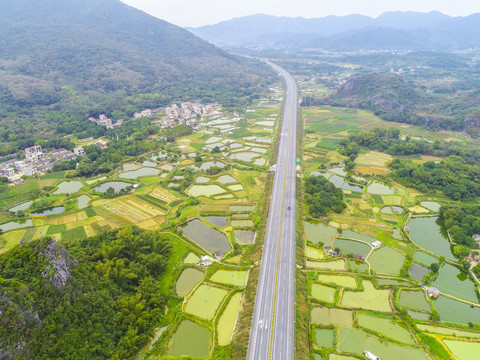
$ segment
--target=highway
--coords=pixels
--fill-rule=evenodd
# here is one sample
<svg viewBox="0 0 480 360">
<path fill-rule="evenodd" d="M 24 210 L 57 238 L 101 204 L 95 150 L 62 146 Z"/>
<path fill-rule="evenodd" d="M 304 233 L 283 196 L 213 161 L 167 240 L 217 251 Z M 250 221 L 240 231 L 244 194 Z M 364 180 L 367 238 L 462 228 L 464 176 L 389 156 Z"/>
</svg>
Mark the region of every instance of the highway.
<svg viewBox="0 0 480 360">
<path fill-rule="evenodd" d="M 275 173 L 265 237 L 251 330 L 249 342 L 247 360 L 292 360 L 295 356 L 295 286 L 296 198 L 296 152 L 297 88 L 293 77 L 283 69 L 267 61 L 284 79 L 286 83 L 283 119 Z"/>
</svg>

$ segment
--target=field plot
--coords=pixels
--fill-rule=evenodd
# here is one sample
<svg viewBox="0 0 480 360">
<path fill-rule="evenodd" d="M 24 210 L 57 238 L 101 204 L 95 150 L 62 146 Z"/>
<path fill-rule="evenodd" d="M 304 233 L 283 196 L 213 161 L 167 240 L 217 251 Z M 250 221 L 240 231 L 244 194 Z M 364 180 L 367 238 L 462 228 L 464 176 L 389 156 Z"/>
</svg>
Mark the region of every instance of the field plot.
<svg viewBox="0 0 480 360">
<path fill-rule="evenodd" d="M 391 290 L 379 290 L 375 289 L 372 283 L 368 281 L 363 281 L 364 291 L 361 292 L 357 291 L 344 291 L 341 301 L 341 306 L 349 308 L 358 308 L 368 310 L 383 312 L 392 312 L 389 298 L 390 296 Z"/>
<path fill-rule="evenodd" d="M 169 204 L 180 199 L 180 198 L 164 189 L 159 187 L 156 187 L 149 195 L 160 200 L 165 202 Z"/>
<path fill-rule="evenodd" d="M 365 154 L 360 154 L 355 160 L 356 168 L 354 169 L 363 174 L 368 174 L 372 175 L 376 174 L 380 175 L 384 175 L 388 174 L 389 170 L 387 165 L 394 159 L 388 154 L 372 151 Z"/>
<path fill-rule="evenodd" d="M 213 319 L 218 308 L 229 291 L 220 288 L 205 284 L 201 284 L 195 291 L 188 301 L 185 307 L 185 312 L 201 318 L 207 320 L 211 320 Z"/>
<path fill-rule="evenodd" d="M 151 218 L 156 216 L 160 216 L 165 214 L 165 212 L 154 206 L 135 197 L 127 197 L 108 203 L 104 205 L 104 208 L 130 223 L 139 223 L 147 220 Z"/>
<path fill-rule="evenodd" d="M 315 328 L 315 333 L 316 343 L 318 347 L 329 348 L 333 348 L 335 343 L 335 330 L 333 329 L 327 329 L 317 328 L 316 330 Z"/>
</svg>

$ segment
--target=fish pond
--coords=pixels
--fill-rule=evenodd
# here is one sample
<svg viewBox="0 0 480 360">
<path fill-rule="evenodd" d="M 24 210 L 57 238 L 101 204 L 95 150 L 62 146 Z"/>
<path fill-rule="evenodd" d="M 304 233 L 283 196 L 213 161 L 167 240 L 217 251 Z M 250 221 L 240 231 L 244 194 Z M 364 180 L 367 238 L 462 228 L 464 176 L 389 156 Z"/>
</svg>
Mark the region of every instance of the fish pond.
<svg viewBox="0 0 480 360">
<path fill-rule="evenodd" d="M 386 342 L 380 340 L 375 337 L 369 336 L 366 341 L 366 350 L 371 352 L 377 356 L 382 359 L 395 360 L 427 360 L 429 359 L 423 350 L 419 349 L 402 346 Z"/>
<path fill-rule="evenodd" d="M 179 227 L 183 232 L 183 234 L 209 252 L 212 253 L 219 251 L 227 252 L 231 250 L 231 246 L 229 241 L 225 234 L 219 231 L 208 226 L 198 219 L 194 219 L 183 225 Z"/>
<path fill-rule="evenodd" d="M 339 248 L 343 254 L 355 254 L 353 255 L 359 254 L 366 258 L 368 254 L 369 254 L 372 248 L 368 245 L 364 243 L 352 240 L 339 239 L 337 238 L 334 242 L 334 248 Z"/>
<path fill-rule="evenodd" d="M 333 303 L 335 299 L 336 289 L 332 287 L 320 284 L 314 283 L 313 283 L 311 287 L 311 289 L 312 297 L 317 300 L 325 303 L 329 303 L 331 304 Z"/>
<path fill-rule="evenodd" d="M 123 190 L 132 185 L 131 183 L 116 181 L 113 181 L 109 182 L 103 183 L 95 187 L 93 190 L 97 192 L 106 193 L 109 188 L 113 188 L 115 193 L 117 193 Z"/>
<path fill-rule="evenodd" d="M 78 181 L 65 181 L 59 184 L 57 190 L 52 194 L 72 194 L 78 192 L 84 185 L 82 182 Z"/>
<path fill-rule="evenodd" d="M 438 276 L 432 284 L 433 287 L 435 287 L 441 291 L 460 298 L 475 302 L 479 301 L 475 291 L 475 284 L 467 273 L 450 264 L 446 263 L 440 270 Z"/>
<path fill-rule="evenodd" d="M 463 324 L 467 324 L 473 320 L 471 319 L 480 319 L 480 307 L 471 307 L 469 304 L 459 301 L 440 295 L 437 299 L 433 300 L 433 304 L 440 316 L 440 320 L 454 323 Z"/>
<path fill-rule="evenodd" d="M 244 270 L 217 270 L 210 279 L 211 281 L 224 284 L 240 287 L 245 287 L 247 279 L 248 271 Z"/>
<path fill-rule="evenodd" d="M 217 327 L 218 337 L 218 342 L 219 346 L 225 346 L 231 343 L 240 307 L 242 297 L 242 293 L 237 293 L 232 296 L 229 302 L 219 319 Z"/>
<path fill-rule="evenodd" d="M 189 294 L 198 283 L 202 281 L 204 274 L 203 272 L 193 268 L 186 268 L 181 274 L 177 280 L 176 285 L 176 292 L 179 297 L 184 297 Z"/>
<path fill-rule="evenodd" d="M 311 319 L 313 324 L 324 325 L 329 325 L 340 326 L 350 328 L 353 326 L 353 322 L 352 311 L 335 308 L 317 307 L 312 309 L 311 314 Z"/>
<path fill-rule="evenodd" d="M 16 213 L 18 211 L 23 211 L 30 207 L 32 205 L 33 201 L 28 201 L 24 203 L 23 203 L 9 209 L 8 211 L 11 212 Z"/>
<path fill-rule="evenodd" d="M 317 244 L 321 242 L 328 246 L 330 245 L 333 237 L 337 235 L 337 229 L 336 229 L 327 225 L 328 224 L 320 223 L 304 222 L 304 228 L 307 241 L 310 241 Z"/>
<path fill-rule="evenodd" d="M 363 281 L 364 291 L 360 292 L 356 291 L 344 291 L 341 301 L 341 305 L 345 307 L 352 308 L 358 308 L 382 312 L 392 312 L 391 308 L 389 298 L 391 290 L 388 289 L 384 290 L 385 289 L 378 290 L 374 288 L 373 284 L 369 281 Z"/>
<path fill-rule="evenodd" d="M 77 198 L 77 205 L 78 209 L 83 209 L 89 206 L 88 205 L 88 204 L 91 199 L 89 196 L 85 195 L 82 195 Z"/>
<path fill-rule="evenodd" d="M 319 274 L 317 278 L 318 281 L 326 283 L 330 283 L 344 287 L 351 288 L 357 288 L 357 283 L 354 277 L 348 276 L 335 275 L 325 274 Z"/>
<path fill-rule="evenodd" d="M 188 320 L 184 320 L 179 326 L 171 339 L 168 351 L 169 355 L 178 357 L 185 356 L 190 356 L 196 358 L 206 358 L 209 354 L 209 332 L 207 329 Z"/>
<path fill-rule="evenodd" d="M 234 233 L 236 242 L 242 245 L 249 245 L 254 244 L 256 235 L 255 231 L 245 230 L 235 230 Z"/>
<path fill-rule="evenodd" d="M 434 212 L 438 212 L 440 210 L 441 204 L 440 204 L 437 202 L 427 201 L 423 201 L 425 202 L 421 202 L 420 205 L 421 206 L 430 210 Z"/>
<path fill-rule="evenodd" d="M 405 258 L 402 254 L 393 249 L 389 247 L 383 247 L 376 250 L 369 256 L 368 261 L 370 264 L 372 269 L 377 273 L 384 273 L 398 275 L 403 265 Z"/>
<path fill-rule="evenodd" d="M 334 348 L 335 330 L 333 329 L 326 329 L 316 328 L 315 331 L 316 342 L 319 347 L 328 348 Z"/>
<path fill-rule="evenodd" d="M 412 263 L 410 270 L 410 275 L 411 273 L 412 278 L 420 282 L 423 282 L 423 278 L 430 273 L 430 269 L 421 265 L 416 263 Z"/>
<path fill-rule="evenodd" d="M 412 218 L 408 223 L 410 237 L 415 244 L 433 253 L 451 260 L 457 261 L 452 253 L 450 244 L 446 236 L 441 231 L 441 229 L 437 222 L 438 217 L 419 217 L 415 218 Z"/>
<path fill-rule="evenodd" d="M 401 306 L 424 311 L 430 312 L 431 310 L 430 304 L 427 300 L 423 291 L 418 291 L 402 290 L 400 294 L 398 302 Z"/>
<path fill-rule="evenodd" d="M 414 255 L 414 261 L 424 265 L 429 266 L 433 263 L 437 263 L 438 261 L 438 259 L 431 255 L 422 251 L 416 251 Z"/>
<path fill-rule="evenodd" d="M 349 239 L 354 239 L 363 241 L 367 242 L 371 244 L 377 240 L 376 238 L 350 230 L 343 230 L 341 236 L 342 238 Z"/>
<path fill-rule="evenodd" d="M 206 320 L 212 320 L 220 305 L 227 294 L 227 290 L 216 287 L 211 285 L 201 284 L 195 291 L 188 301 L 185 307 L 185 312 L 199 317 Z"/>
<path fill-rule="evenodd" d="M 37 212 L 31 213 L 31 215 L 36 216 L 44 216 L 55 215 L 63 213 L 65 211 L 65 207 L 63 206 L 59 206 L 51 208 L 42 210 Z"/>
<path fill-rule="evenodd" d="M 470 342 L 453 340 L 449 340 L 445 339 L 444 342 L 448 348 L 458 360 L 478 360 L 480 352 L 480 343 L 474 343 Z"/>
<path fill-rule="evenodd" d="M 248 212 L 255 211 L 255 206 L 253 205 L 233 205 L 229 206 L 229 211 L 234 212 Z"/>
<path fill-rule="evenodd" d="M 205 216 L 204 219 L 211 224 L 212 224 L 218 227 L 223 227 L 227 226 L 227 221 L 228 217 L 222 216 Z"/>
<path fill-rule="evenodd" d="M 118 175 L 119 178 L 130 179 L 135 179 L 139 177 L 146 176 L 158 175 L 160 172 L 160 170 L 152 167 L 142 167 L 142 168 L 130 171 L 123 172 Z"/>
<path fill-rule="evenodd" d="M 377 181 L 372 181 L 372 183 L 368 186 L 367 191 L 368 193 L 378 195 L 391 195 L 395 194 L 395 189 L 389 186 Z"/>
<path fill-rule="evenodd" d="M 8 222 L 3 224 L 0 224 L 0 229 L 2 232 L 6 232 L 12 230 L 24 228 L 33 226 L 33 222 L 32 219 L 24 219 L 26 220 L 21 220 Z"/>
<path fill-rule="evenodd" d="M 360 330 L 341 327 L 339 329 L 339 349 L 343 352 L 354 353 L 359 354 L 363 353 L 364 349 L 364 345 L 366 338 L 366 333 Z"/>
<path fill-rule="evenodd" d="M 193 185 L 185 191 L 189 194 L 194 197 L 205 196 L 212 196 L 224 193 L 227 191 L 218 185 L 213 184 L 211 185 Z"/>
</svg>

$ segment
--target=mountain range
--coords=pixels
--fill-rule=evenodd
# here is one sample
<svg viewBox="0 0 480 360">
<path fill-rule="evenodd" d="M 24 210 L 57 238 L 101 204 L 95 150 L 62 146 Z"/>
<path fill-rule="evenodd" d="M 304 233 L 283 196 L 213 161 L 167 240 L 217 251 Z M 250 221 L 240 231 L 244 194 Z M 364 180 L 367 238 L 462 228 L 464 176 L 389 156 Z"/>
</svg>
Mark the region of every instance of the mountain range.
<svg viewBox="0 0 480 360">
<path fill-rule="evenodd" d="M 451 17 L 438 12 L 423 13 L 415 12 L 387 12 L 376 18 L 361 15 L 331 16 L 310 19 L 300 18 L 278 17 L 260 14 L 238 18 L 216 24 L 194 28 L 189 28 L 194 34 L 206 40 L 221 46 L 273 47 L 288 48 L 318 48 L 331 51 L 377 50 L 449 50 L 473 48 L 480 46 L 480 14 L 474 14 L 464 17 Z"/>
<path fill-rule="evenodd" d="M 162 106 L 175 99 L 202 98 L 219 101 L 221 96 L 233 99 L 243 97 L 242 89 L 256 88 L 266 69 L 246 58 L 233 56 L 201 39 L 186 30 L 156 18 L 116 0 L 0 0 L 0 119 L 5 119 L 13 113 L 17 116 L 27 115 L 31 117 L 33 110 L 27 114 L 27 110 L 43 106 L 69 113 L 89 114 L 119 110 L 129 114 L 134 108 Z M 0 120 L 0 126 L 6 122 Z"/>
</svg>

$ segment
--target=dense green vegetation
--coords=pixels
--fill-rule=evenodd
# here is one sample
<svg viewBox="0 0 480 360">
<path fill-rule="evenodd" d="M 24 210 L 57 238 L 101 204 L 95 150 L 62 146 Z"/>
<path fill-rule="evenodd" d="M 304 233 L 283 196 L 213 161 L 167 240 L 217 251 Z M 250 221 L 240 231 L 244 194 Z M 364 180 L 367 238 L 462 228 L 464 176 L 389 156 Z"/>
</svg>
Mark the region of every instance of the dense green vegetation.
<svg viewBox="0 0 480 360">
<path fill-rule="evenodd" d="M 163 293 L 159 285 L 170 254 L 170 245 L 161 233 L 145 231 L 135 227 L 111 231 L 82 241 L 75 246 L 68 247 L 66 251 L 54 243 L 53 258 L 63 258 L 72 276 L 64 286 L 57 286 L 48 279 L 59 269 L 52 265 L 49 246 L 53 242 L 48 237 L 18 246 L 0 257 L 0 278 L 2 297 L 0 303 L 1 317 L 0 335 L 3 349 L 8 349 L 20 359 L 126 359 L 135 354 L 141 344 L 145 343 L 164 312 L 169 294 Z"/>
<path fill-rule="evenodd" d="M 341 213 L 346 207 L 346 205 L 343 200 L 344 195 L 341 189 L 337 189 L 335 186 L 322 176 L 311 176 L 305 179 L 305 201 L 308 208 L 308 213 L 314 217 L 326 216 L 331 212 Z"/>
<path fill-rule="evenodd" d="M 468 164 L 462 157 L 453 155 L 437 163 L 429 161 L 422 164 L 418 164 L 408 160 L 404 160 L 394 159 L 390 165 L 392 172 L 392 178 L 405 186 L 413 187 L 425 193 L 435 193 L 442 194 L 455 200 L 472 198 L 480 195 L 480 168 L 476 165 Z"/>
<path fill-rule="evenodd" d="M 471 248 L 478 248 L 478 246 L 473 240 L 472 235 L 480 233 L 480 207 L 477 205 L 461 206 L 447 205 L 443 205 L 440 210 L 440 217 L 446 229 L 450 234 L 453 241 L 459 244 L 465 245 Z"/>
<path fill-rule="evenodd" d="M 447 157 L 451 155 L 456 155 L 461 156 L 470 161 L 476 161 L 480 160 L 480 151 L 477 149 L 470 149 L 454 141 L 448 142 L 440 140 L 436 140 L 435 142 L 407 137 L 404 139 L 400 139 L 400 129 L 395 128 L 387 129 L 376 128 L 370 131 L 364 131 L 351 136 L 341 142 L 342 147 L 339 151 L 344 152 L 346 156 L 350 156 L 351 150 L 350 151 L 351 143 L 355 143 L 359 146 L 369 149 L 387 153 L 393 156 L 405 156 L 421 154 L 443 157 Z"/>
</svg>

